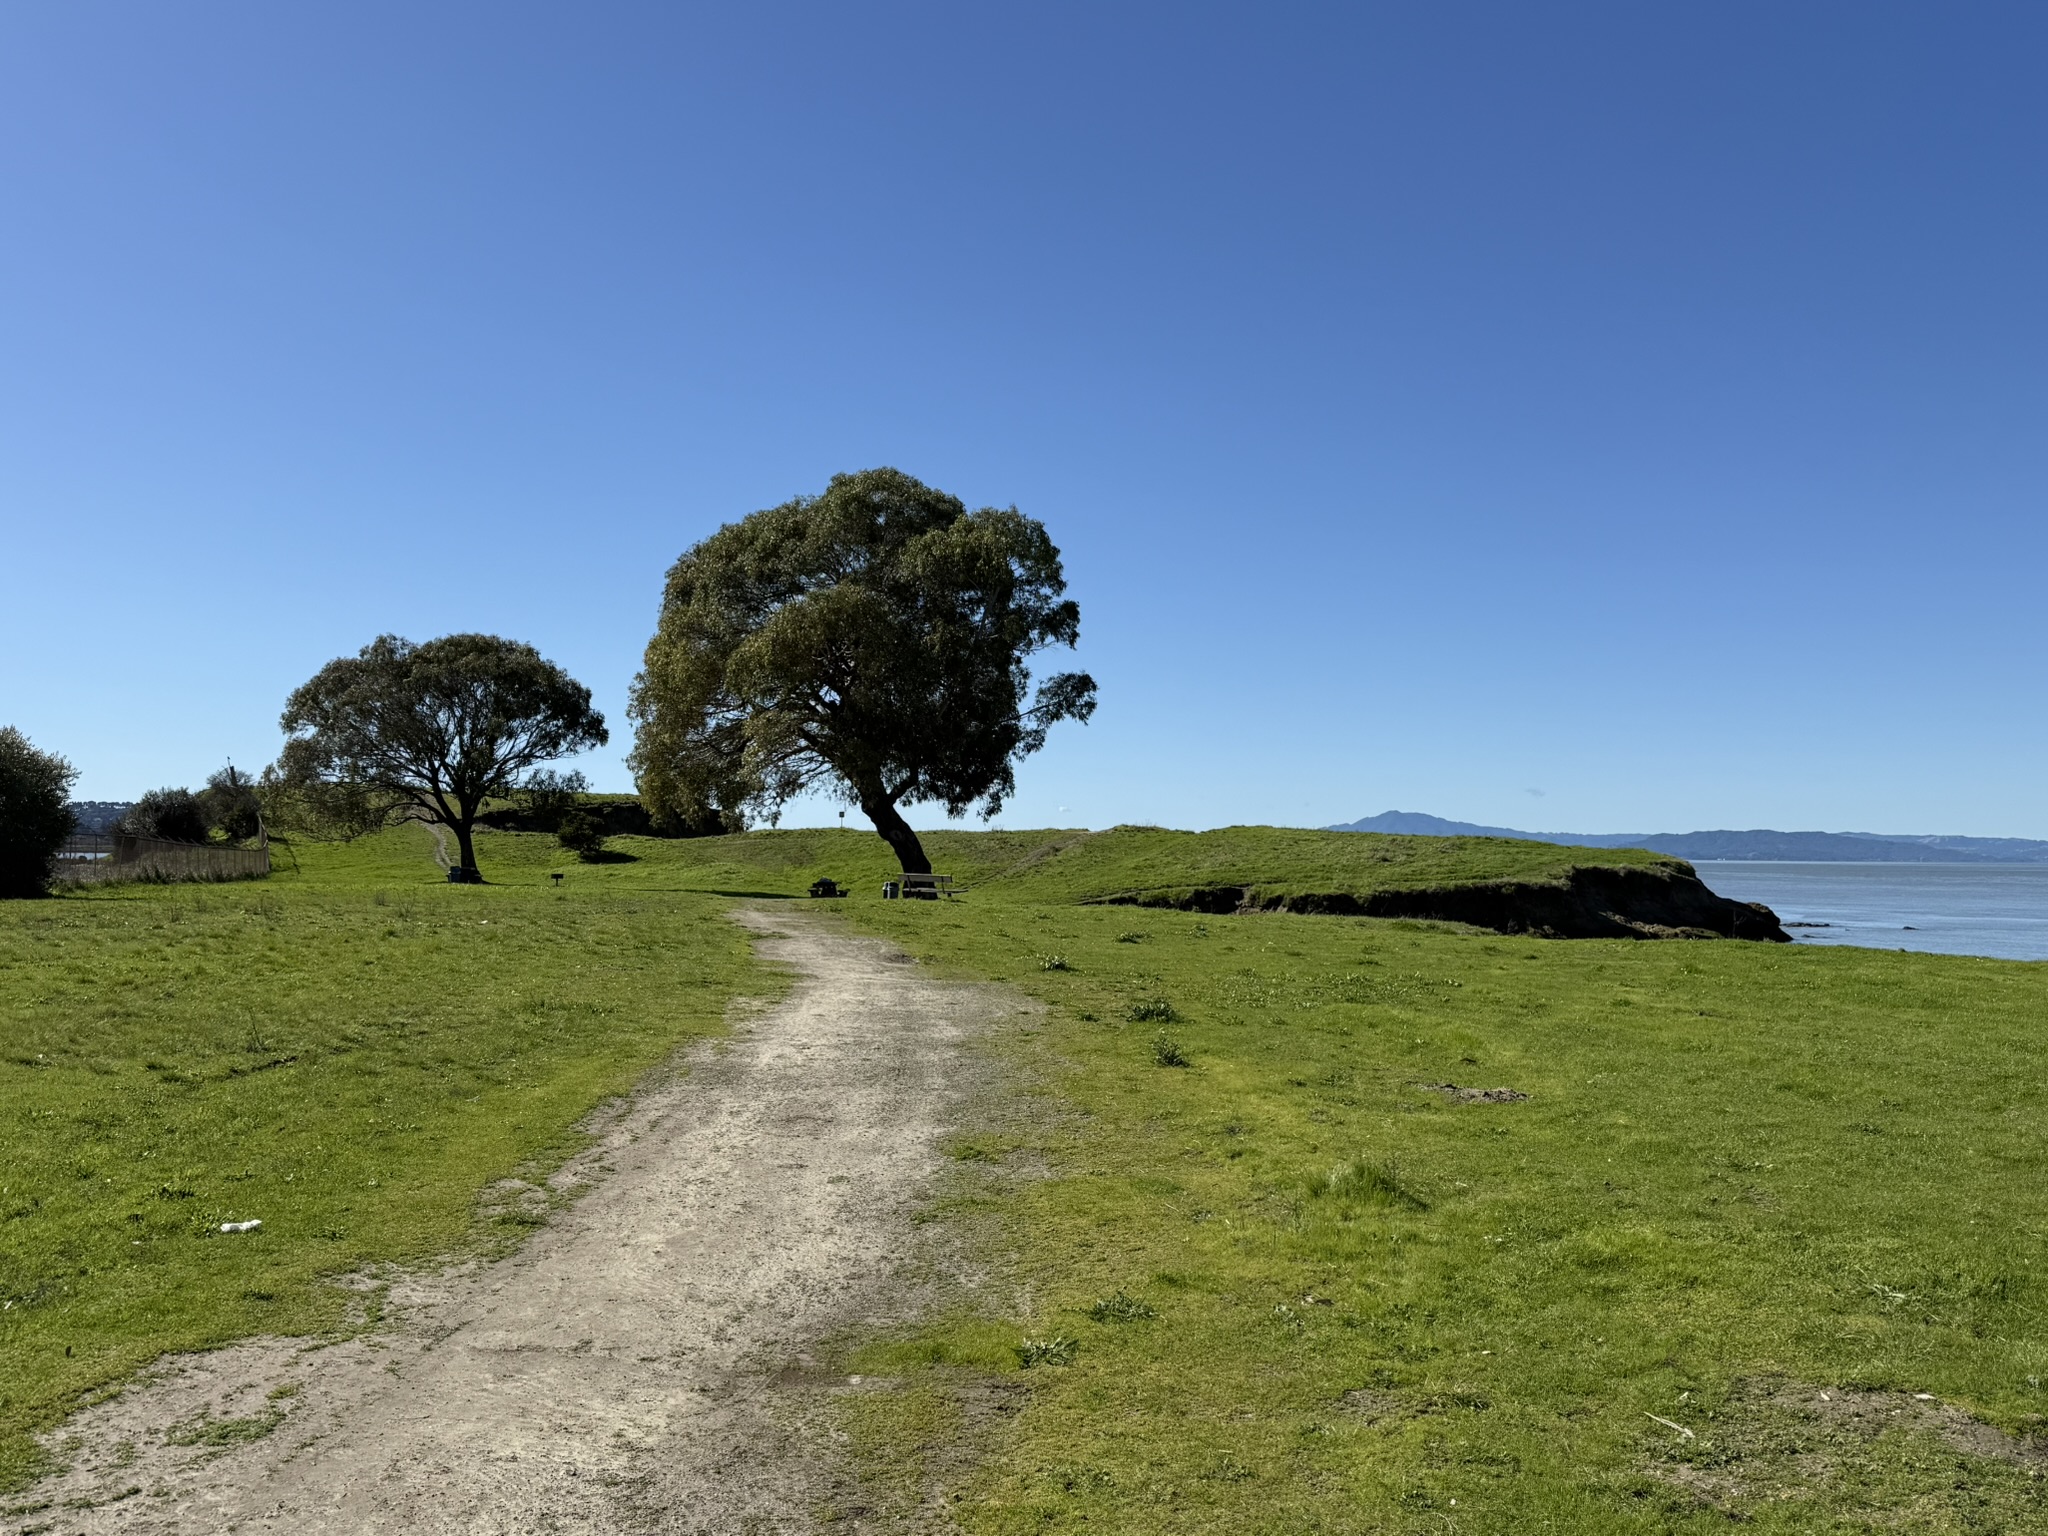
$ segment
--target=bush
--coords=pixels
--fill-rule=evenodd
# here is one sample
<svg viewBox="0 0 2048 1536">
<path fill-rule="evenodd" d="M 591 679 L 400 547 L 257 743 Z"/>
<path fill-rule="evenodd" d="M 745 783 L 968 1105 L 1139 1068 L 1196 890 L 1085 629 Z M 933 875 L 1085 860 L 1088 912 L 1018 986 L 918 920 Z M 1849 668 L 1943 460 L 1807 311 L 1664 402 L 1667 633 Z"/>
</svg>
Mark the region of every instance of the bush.
<svg viewBox="0 0 2048 1536">
<path fill-rule="evenodd" d="M 208 827 L 232 843 L 253 842 L 262 831 L 261 803 L 255 786 L 230 765 L 210 775 L 204 790 L 197 797 Z"/>
<path fill-rule="evenodd" d="M 1152 1043 L 1152 1055 L 1156 1064 L 1163 1067 L 1185 1068 L 1193 1064 L 1181 1044 L 1162 1031 L 1156 1035 Z"/>
<path fill-rule="evenodd" d="M 596 862 L 603 855 L 606 837 L 602 821 L 587 811 L 575 810 L 563 816 L 557 835 L 560 845 L 573 852 L 584 862 Z"/>
<path fill-rule="evenodd" d="M 163 788 L 147 792 L 120 822 L 119 830 L 134 835 L 196 844 L 208 841 L 209 820 L 204 802 L 190 790 L 182 788 Z"/>
<path fill-rule="evenodd" d="M 76 824 L 68 802 L 76 772 L 64 758 L 37 750 L 16 728 L 0 728 L 0 898 L 34 897 L 47 892 L 58 852 Z"/>
</svg>

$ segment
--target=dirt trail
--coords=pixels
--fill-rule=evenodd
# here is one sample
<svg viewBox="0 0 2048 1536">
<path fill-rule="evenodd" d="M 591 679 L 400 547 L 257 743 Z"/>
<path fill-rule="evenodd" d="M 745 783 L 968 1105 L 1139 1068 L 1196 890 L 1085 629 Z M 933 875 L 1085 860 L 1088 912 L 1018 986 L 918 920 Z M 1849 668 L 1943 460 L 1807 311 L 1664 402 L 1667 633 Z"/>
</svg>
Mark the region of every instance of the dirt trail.
<svg viewBox="0 0 2048 1536">
<path fill-rule="evenodd" d="M 993 1018 L 1028 1005 L 987 990 L 935 982 L 885 944 L 852 936 L 801 909 L 758 907 L 736 915 L 759 935 L 763 956 L 798 972 L 792 995 L 637 1099 L 568 1176 L 595 1185 L 510 1259 L 470 1274 L 392 1290 L 402 1321 L 379 1335 L 320 1350 L 271 1339 L 175 1361 L 117 1399 L 78 1415 L 51 1439 L 72 1470 L 10 1500 L 4 1532 L 718 1533 L 806 1531 L 833 1485 L 835 1459 L 817 1409 L 829 1389 L 808 1351 L 840 1331 L 902 1316 L 910 1301 L 908 1207 L 937 1163 L 935 1142 L 960 1091 L 961 1039 Z"/>
</svg>

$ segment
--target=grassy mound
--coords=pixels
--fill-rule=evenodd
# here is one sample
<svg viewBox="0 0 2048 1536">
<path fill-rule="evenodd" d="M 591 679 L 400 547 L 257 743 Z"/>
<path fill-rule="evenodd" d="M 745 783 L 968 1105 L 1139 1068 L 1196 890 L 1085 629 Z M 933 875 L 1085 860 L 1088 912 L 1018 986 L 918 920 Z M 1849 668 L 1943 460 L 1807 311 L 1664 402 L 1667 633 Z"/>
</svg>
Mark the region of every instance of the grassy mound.
<svg viewBox="0 0 2048 1536">
<path fill-rule="evenodd" d="M 1214 912 L 1269 910 L 1437 919 L 1556 937 L 1647 937 L 1720 934 L 1748 938 L 1785 938 L 1768 911 L 1716 897 L 1681 860 L 1637 850 L 1598 851 L 1503 839 L 1402 837 L 1239 826 L 1199 833 L 1124 826 L 1108 832 L 934 832 L 923 838 L 934 863 L 975 903 L 1119 903 Z M 643 866 L 642 879 L 674 879 L 723 893 L 797 894 L 823 874 L 870 900 L 897 868 L 882 842 L 864 831 L 772 831 L 690 840 L 616 838 L 611 858 Z M 480 858 L 493 878 L 520 879 L 560 865 L 558 851 L 529 839 L 479 842 Z"/>
<path fill-rule="evenodd" d="M 1127 895 L 1172 894 L 1221 885 L 1247 886 L 1275 894 L 1425 889 L 1495 882 L 1555 882 L 1583 868 L 1690 870 L 1683 861 L 1639 850 L 1592 850 L 1504 839 L 1407 837 L 1244 826 L 1195 833 L 1148 827 L 1120 827 L 1107 831 L 938 831 L 921 834 L 935 867 L 982 895 L 1010 900 L 1088 903 Z M 886 846 L 868 830 L 809 829 L 683 840 L 619 838 L 616 845 L 657 870 L 700 882 L 764 882 L 777 894 L 796 894 L 821 873 L 863 891 L 898 872 Z M 565 863 L 548 844 L 480 834 L 479 857 L 489 878 L 514 878 Z"/>
</svg>

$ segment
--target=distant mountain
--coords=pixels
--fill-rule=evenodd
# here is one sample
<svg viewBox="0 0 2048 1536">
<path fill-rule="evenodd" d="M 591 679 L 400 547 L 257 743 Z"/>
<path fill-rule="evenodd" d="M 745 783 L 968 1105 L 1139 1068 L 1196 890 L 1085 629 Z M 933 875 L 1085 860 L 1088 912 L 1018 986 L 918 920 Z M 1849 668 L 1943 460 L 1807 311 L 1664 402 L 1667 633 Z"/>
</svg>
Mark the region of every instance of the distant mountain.
<svg viewBox="0 0 2048 1536">
<path fill-rule="evenodd" d="M 2048 841 L 1942 836 L 1894 836 L 1885 834 L 1717 830 L 1685 833 L 1605 834 L 1534 832 L 1453 821 L 1421 813 L 1392 811 L 1326 830 L 1414 835 L 1500 837 L 1597 848 L 1643 848 L 1690 860 L 1754 860 L 1818 862 L 2048 863 Z"/>
</svg>

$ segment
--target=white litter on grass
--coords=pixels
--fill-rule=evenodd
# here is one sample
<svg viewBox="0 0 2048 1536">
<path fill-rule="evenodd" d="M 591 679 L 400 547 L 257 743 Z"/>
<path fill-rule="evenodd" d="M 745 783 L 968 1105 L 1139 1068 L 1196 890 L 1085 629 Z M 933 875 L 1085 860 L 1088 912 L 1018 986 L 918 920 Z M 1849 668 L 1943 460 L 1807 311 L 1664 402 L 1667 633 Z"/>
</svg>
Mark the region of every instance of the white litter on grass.
<svg viewBox="0 0 2048 1536">
<path fill-rule="evenodd" d="M 219 1229 L 220 1233 L 243 1233 L 253 1231 L 261 1227 L 263 1222 L 259 1219 L 239 1222 L 227 1222 L 220 1225 Z"/>
<path fill-rule="evenodd" d="M 1923 1392 L 1914 1394 L 1917 1401 L 1933 1401 L 1935 1395 Z"/>
<path fill-rule="evenodd" d="M 1692 1440 L 1696 1438 L 1694 1432 L 1688 1428 L 1669 1419 L 1646 1411 L 1645 1416 L 1677 1432 L 1686 1440 Z"/>
</svg>

